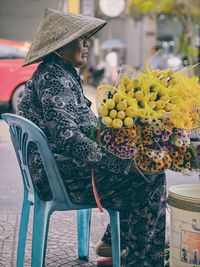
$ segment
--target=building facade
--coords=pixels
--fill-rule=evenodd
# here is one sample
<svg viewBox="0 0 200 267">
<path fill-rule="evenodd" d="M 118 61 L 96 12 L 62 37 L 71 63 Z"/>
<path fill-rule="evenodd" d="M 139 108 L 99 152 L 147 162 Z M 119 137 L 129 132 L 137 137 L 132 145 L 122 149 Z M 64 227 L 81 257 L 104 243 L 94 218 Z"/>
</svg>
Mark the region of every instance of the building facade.
<svg viewBox="0 0 200 267">
<path fill-rule="evenodd" d="M 0 0 L 0 38 L 23 41 L 31 41 L 34 36 L 45 8 L 47 7 L 61 10 L 63 9 L 63 0 Z"/>
</svg>

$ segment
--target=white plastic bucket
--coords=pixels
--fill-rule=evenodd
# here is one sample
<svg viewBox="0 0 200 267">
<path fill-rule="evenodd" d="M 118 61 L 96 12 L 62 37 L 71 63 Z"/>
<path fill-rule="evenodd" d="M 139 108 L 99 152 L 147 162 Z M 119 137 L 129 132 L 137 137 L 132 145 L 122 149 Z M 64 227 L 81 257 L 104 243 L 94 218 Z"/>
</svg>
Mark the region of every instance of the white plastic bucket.
<svg viewBox="0 0 200 267">
<path fill-rule="evenodd" d="M 168 204 L 170 205 L 170 267 L 200 267 L 200 185 L 194 184 L 189 184 L 187 185 L 177 185 L 169 188 Z"/>
</svg>

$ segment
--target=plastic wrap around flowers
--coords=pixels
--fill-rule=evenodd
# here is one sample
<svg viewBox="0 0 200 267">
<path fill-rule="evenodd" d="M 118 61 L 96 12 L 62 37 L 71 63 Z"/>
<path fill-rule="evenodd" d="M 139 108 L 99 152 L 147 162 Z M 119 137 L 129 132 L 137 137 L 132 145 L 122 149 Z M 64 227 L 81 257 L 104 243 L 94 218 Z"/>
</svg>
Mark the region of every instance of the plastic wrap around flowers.
<svg viewBox="0 0 200 267">
<path fill-rule="evenodd" d="M 184 172 L 199 171 L 200 155 L 200 143 L 196 142 L 191 143 L 191 134 L 196 131 L 198 137 L 199 136 L 200 116 L 199 112 L 200 108 L 200 86 L 198 82 L 184 74 L 183 70 L 174 72 L 172 69 L 160 70 L 150 70 L 147 63 L 145 72 L 137 73 L 129 66 L 125 65 L 121 69 L 119 80 L 115 86 L 109 85 L 102 85 L 98 87 L 96 103 L 100 121 L 98 128 L 98 141 L 106 150 L 120 158 L 125 159 L 133 159 L 136 165 L 143 174 L 155 174 L 163 171 L 167 169 Z"/>
</svg>

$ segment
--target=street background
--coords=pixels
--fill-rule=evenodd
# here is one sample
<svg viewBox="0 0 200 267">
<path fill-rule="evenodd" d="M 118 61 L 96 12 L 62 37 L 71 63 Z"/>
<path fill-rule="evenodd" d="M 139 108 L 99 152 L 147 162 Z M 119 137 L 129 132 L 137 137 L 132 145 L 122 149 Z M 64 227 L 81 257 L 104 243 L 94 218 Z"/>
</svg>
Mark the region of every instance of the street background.
<svg viewBox="0 0 200 267">
<path fill-rule="evenodd" d="M 159 69 L 171 68 L 177 70 L 200 61 L 200 4 L 199 0 L 111 0 L 0 0 L 0 111 L 15 112 L 26 82 L 35 70 L 37 65 L 22 68 L 27 51 L 33 39 L 45 8 L 50 8 L 72 13 L 96 17 L 107 20 L 107 26 L 91 39 L 89 60 L 87 66 L 80 70 L 80 74 L 83 81 L 85 94 L 92 102 L 92 107 L 95 113 L 95 98 L 97 85 L 104 83 L 115 83 L 121 64 L 128 64 L 138 70 L 144 70 L 147 57 L 150 59 L 150 65 L 152 69 Z M 0 119 L 0 258 L 0 267 L 14 267 L 16 263 L 16 255 L 21 208 L 23 197 L 23 186 L 20 171 L 10 139 L 8 126 Z M 87 264 L 76 259 L 77 253 L 76 212 L 57 212 L 52 215 L 50 224 L 46 260 L 46 266 L 56 267 L 61 266 L 71 267 L 76 266 L 96 266 L 95 261 L 96 257 L 94 249 L 96 243 L 101 237 L 106 227 L 108 220 L 108 216 L 105 212 L 101 214 L 97 209 L 93 210 L 90 249 L 90 260 Z M 178 184 L 199 184 L 199 175 L 187 176 L 167 170 L 167 187 Z M 31 219 L 30 221 L 26 248 L 25 267 L 30 266 L 31 244 Z M 190 75 L 199 80 L 199 66 L 191 68 Z M 166 243 L 169 239 L 169 211 L 167 211 L 167 220 Z"/>
</svg>

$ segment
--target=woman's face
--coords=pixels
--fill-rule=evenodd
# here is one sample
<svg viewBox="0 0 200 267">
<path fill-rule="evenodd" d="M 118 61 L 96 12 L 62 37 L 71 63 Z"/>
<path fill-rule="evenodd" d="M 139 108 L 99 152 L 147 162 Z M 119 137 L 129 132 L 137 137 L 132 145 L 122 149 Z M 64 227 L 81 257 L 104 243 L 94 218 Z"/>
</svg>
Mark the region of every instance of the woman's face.
<svg viewBox="0 0 200 267">
<path fill-rule="evenodd" d="M 79 37 L 79 38 L 75 40 L 68 44 L 60 50 L 59 54 L 66 60 L 70 62 L 74 67 L 79 68 L 83 66 L 87 63 L 88 53 L 88 42 L 86 38 L 84 37 Z"/>
</svg>

